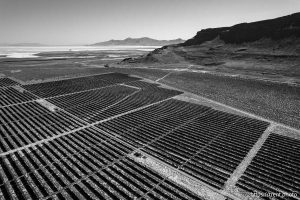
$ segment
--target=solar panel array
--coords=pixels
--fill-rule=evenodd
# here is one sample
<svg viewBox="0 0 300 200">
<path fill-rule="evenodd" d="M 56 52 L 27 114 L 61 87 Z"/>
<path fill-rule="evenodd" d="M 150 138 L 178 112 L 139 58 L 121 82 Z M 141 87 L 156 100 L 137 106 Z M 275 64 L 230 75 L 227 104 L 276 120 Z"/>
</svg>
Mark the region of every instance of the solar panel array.
<svg viewBox="0 0 300 200">
<path fill-rule="evenodd" d="M 109 137 L 101 134 L 93 128 L 88 128 L 58 138 L 55 140 L 10 154 L 1 158 L 1 169 L 0 173 L 1 181 L 1 191 L 3 195 L 19 199 L 49 199 L 53 198 L 64 199 L 131 199 L 151 195 L 157 198 L 164 198 L 169 192 L 177 199 L 199 199 L 198 197 L 175 184 L 169 181 L 163 180 L 163 177 L 128 158 L 128 154 L 135 150 Z M 146 193 L 161 182 L 162 186 L 149 193 Z"/>
<path fill-rule="evenodd" d="M 161 176 L 156 172 L 141 165 L 132 160 L 129 156 L 135 149 L 117 140 L 113 137 L 99 132 L 96 127 L 90 126 L 83 120 L 96 115 L 119 103 L 127 96 L 139 92 L 137 88 L 119 85 L 120 84 L 139 80 L 123 74 L 114 73 L 105 75 L 94 76 L 43 83 L 24 85 L 25 90 L 21 91 L 8 86 L 1 88 L 0 122 L 1 138 L 0 146 L 1 150 L 0 175 L 0 198 L 23 199 L 127 199 L 141 198 L 167 199 L 171 197 L 175 199 L 201 199 L 194 194 Z M 128 110 L 149 104 L 177 94 L 177 92 L 157 88 L 157 97 L 149 100 L 145 98 L 135 105 L 132 99 L 125 102 L 123 110 Z M 53 111 L 36 101 L 40 97 L 46 98 L 48 102 L 58 106 L 58 110 Z M 122 111 L 115 112 L 109 115 L 122 113 Z M 142 91 L 140 98 L 146 93 Z"/>
<path fill-rule="evenodd" d="M 116 73 L 111 73 L 113 74 L 105 75 L 98 75 L 92 76 L 82 77 L 71 79 L 61 80 L 52 82 L 48 82 L 36 84 L 25 85 L 24 88 L 29 91 L 37 95 L 37 96 L 45 98 L 73 93 L 92 89 L 104 87 L 120 83 L 124 83 L 136 80 L 140 80 L 138 78 L 130 77 L 128 75 Z"/>
<path fill-rule="evenodd" d="M 34 84 L 22 85 L 8 78 L 0 79 L 0 198 L 9 199 L 201 199 L 200 197 L 151 169 L 133 160 L 131 156 L 137 149 L 146 155 L 152 157 L 189 176 L 218 190 L 222 190 L 226 182 L 269 125 L 269 123 L 216 110 L 209 107 L 174 99 L 172 98 L 183 93 L 179 91 L 163 88 L 158 84 L 145 82 L 138 78 L 119 73 L 110 73 Z M 292 192 L 299 194 L 299 152 L 299 140 L 272 134 L 237 183 L 237 186 L 247 191 Z M 47 106 L 52 106 L 57 109 L 52 109 Z"/>
<path fill-rule="evenodd" d="M 277 199 L 295 199 L 295 196 L 299 198 L 300 190 L 300 142 L 299 140 L 276 134 L 271 134 L 251 163 L 242 177 L 237 184 L 239 187 L 244 189 L 249 192 L 271 193 L 276 194 L 287 194 L 282 196 L 277 197 Z"/>
<path fill-rule="evenodd" d="M 20 104 L 8 107 L 0 108 L 0 129 L 1 133 L 0 148 L 0 153 L 2 153 L 22 147 L 60 134 L 82 127 L 84 124 L 76 119 L 72 116 L 64 111 L 60 110 L 56 112 L 52 112 L 38 103 L 36 102 L 30 102 L 28 103 Z"/>
<path fill-rule="evenodd" d="M 158 158 L 159 159 L 217 188 L 221 189 L 226 181 L 256 142 L 267 127 L 268 123 L 219 111 L 203 106 L 191 104 L 176 100 L 168 100 L 161 104 L 152 106 L 147 108 L 97 125 L 100 129 L 120 135 L 122 139 L 138 148 L 143 147 L 143 151 Z"/>
<path fill-rule="evenodd" d="M 19 85 L 19 83 L 11 79 L 6 77 L 2 77 L 1 79 L 0 77 L 0 90 L 2 86 L 3 87 L 7 87 L 10 86 Z"/>
<path fill-rule="evenodd" d="M 34 100 L 34 99 L 38 99 L 35 96 L 26 91 L 24 91 L 22 92 L 12 87 L 3 87 L 5 88 L 0 88 L 0 107 L 12 105 Z"/>
</svg>

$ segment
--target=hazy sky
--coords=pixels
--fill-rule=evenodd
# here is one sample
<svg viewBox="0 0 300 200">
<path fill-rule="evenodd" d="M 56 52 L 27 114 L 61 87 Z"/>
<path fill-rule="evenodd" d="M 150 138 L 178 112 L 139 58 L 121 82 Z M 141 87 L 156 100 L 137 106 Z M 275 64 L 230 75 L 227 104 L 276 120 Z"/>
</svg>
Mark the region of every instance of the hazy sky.
<svg viewBox="0 0 300 200">
<path fill-rule="evenodd" d="M 139 37 L 146 36 L 158 39 L 172 39 L 179 38 L 187 39 L 192 37 L 200 30 L 204 28 L 224 26 L 228 26 L 243 22 L 249 22 L 282 16 L 300 11 L 300 0 L 0 0 L 0 43 L 8 43 L 31 42 L 50 44 L 86 44 L 113 39 L 123 39 L 127 37 Z"/>
</svg>

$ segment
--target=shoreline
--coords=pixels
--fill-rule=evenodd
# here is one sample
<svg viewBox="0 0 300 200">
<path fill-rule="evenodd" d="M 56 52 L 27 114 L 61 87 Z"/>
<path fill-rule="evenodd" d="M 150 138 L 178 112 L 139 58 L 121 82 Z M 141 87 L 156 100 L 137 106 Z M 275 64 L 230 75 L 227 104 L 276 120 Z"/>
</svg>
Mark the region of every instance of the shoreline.
<svg viewBox="0 0 300 200">
<path fill-rule="evenodd" d="M 26 46 L 0 46 L 0 59 L 3 58 L 34 58 L 41 57 L 45 55 L 58 54 L 76 53 L 83 52 L 90 52 L 113 51 L 135 51 L 148 52 L 160 47 L 161 46 L 133 46 L 135 45 L 129 46 L 91 46 L 85 45 L 87 46 L 38 46 L 34 47 Z"/>
</svg>

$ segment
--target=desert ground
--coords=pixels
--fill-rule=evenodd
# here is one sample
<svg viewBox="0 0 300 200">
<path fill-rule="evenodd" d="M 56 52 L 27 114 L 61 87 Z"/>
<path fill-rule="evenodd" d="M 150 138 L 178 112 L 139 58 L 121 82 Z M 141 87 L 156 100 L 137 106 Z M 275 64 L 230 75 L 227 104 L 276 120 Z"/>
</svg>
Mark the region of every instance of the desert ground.
<svg viewBox="0 0 300 200">
<path fill-rule="evenodd" d="M 216 70 L 207 66 L 193 63 L 186 63 L 182 62 L 173 64 L 118 64 L 122 59 L 104 59 L 106 54 L 86 53 L 84 52 L 72 54 L 73 58 L 68 58 L 70 53 L 53 53 L 47 54 L 47 59 L 36 58 L 26 59 L 4 59 L 0 60 L 0 74 L 27 82 L 37 82 L 47 80 L 51 80 L 64 77 L 69 77 L 108 72 L 121 72 L 140 76 L 155 81 L 214 100 L 219 102 L 254 114 L 279 123 L 296 128 L 300 128 L 299 106 L 300 98 L 299 74 L 299 71 L 293 71 L 287 76 L 283 74 L 289 70 L 284 70 L 281 74 L 277 71 L 277 76 L 270 76 L 259 72 L 262 68 L 252 69 L 247 74 L 247 68 L 240 74 L 241 67 L 237 70 L 232 70 L 232 65 L 221 70 Z M 132 57 L 141 55 L 141 52 L 130 52 Z M 128 52 L 123 54 L 128 57 Z M 291 81 L 286 81 L 288 76 Z M 58 56 L 67 58 L 57 58 Z M 241 58 L 238 62 L 242 63 Z M 108 68 L 103 66 L 107 64 Z"/>
</svg>

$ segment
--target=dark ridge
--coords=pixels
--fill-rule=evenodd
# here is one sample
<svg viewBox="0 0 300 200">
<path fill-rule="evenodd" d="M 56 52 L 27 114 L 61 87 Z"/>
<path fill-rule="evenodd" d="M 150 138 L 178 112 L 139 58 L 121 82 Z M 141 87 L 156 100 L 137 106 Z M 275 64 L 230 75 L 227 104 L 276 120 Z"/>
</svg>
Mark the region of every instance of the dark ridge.
<svg viewBox="0 0 300 200">
<path fill-rule="evenodd" d="M 224 31 L 228 30 L 230 28 L 226 27 L 221 27 L 223 28 L 214 28 L 204 29 L 198 32 L 197 32 L 196 36 L 191 39 L 190 39 L 183 43 L 184 46 L 189 46 L 203 43 L 203 42 L 212 40 L 218 36 Z"/>
<path fill-rule="evenodd" d="M 188 40 L 181 45 L 185 46 L 198 45 L 206 41 L 210 41 L 219 36 L 225 43 L 233 43 L 238 44 L 246 42 L 251 42 L 256 41 L 263 38 L 269 38 L 274 40 L 278 40 L 294 36 L 295 37 L 300 37 L 300 13 L 296 13 L 291 15 L 290 15 L 273 19 L 249 23 L 243 23 L 235 25 L 231 27 L 214 28 L 204 29 L 198 32 L 197 32 L 196 36 Z"/>
</svg>

